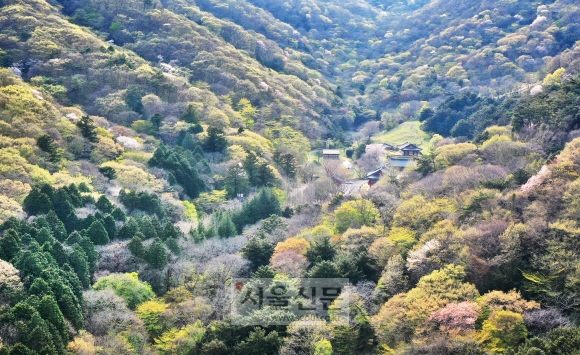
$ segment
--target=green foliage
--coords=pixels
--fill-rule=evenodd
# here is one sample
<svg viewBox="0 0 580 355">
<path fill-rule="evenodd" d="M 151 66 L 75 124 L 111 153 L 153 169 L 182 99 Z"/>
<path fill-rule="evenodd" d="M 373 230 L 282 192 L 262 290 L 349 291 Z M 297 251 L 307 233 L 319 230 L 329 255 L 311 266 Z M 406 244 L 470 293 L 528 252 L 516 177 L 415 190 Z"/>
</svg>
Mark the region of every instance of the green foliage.
<svg viewBox="0 0 580 355">
<path fill-rule="evenodd" d="M 252 152 L 248 152 L 247 158 L 243 161 L 243 166 L 246 171 L 249 181 L 252 186 L 263 187 L 273 187 L 276 183 L 276 179 L 274 174 L 272 170 L 266 161 L 260 161 L 256 155 Z"/>
<path fill-rule="evenodd" d="M 141 259 L 145 259 L 147 251 L 139 235 L 135 235 L 130 241 L 127 246 L 128 250 L 135 256 Z"/>
<path fill-rule="evenodd" d="M 232 165 L 228 170 L 227 174 L 224 180 L 224 187 L 228 193 L 228 197 L 232 198 L 237 197 L 239 194 L 243 194 L 247 192 L 249 187 L 248 180 L 245 173 L 243 168 L 238 165 Z"/>
<path fill-rule="evenodd" d="M 187 156 L 182 150 L 176 149 L 171 150 L 162 145 L 156 151 L 148 163 L 150 166 L 163 168 L 173 175 L 176 182 L 180 184 L 191 198 L 196 198 L 205 188 L 205 184 L 200 178 L 196 168 L 195 163 L 192 158 Z"/>
<path fill-rule="evenodd" d="M 204 151 L 209 152 L 221 152 L 225 150 L 227 146 L 227 141 L 223 130 L 218 128 L 212 127 L 207 128 L 207 136 L 203 142 L 203 147 Z"/>
<path fill-rule="evenodd" d="M 100 211 L 105 214 L 110 214 L 113 210 L 115 207 L 105 195 L 101 195 L 97 201 L 95 205 L 99 211 Z"/>
<path fill-rule="evenodd" d="M 129 308 L 134 310 L 140 304 L 149 300 L 155 296 L 149 284 L 138 281 L 138 274 L 134 272 L 135 273 L 121 274 L 111 274 L 111 275 L 99 278 L 92 288 L 96 290 L 110 289 L 114 291 L 115 293 L 126 301 Z"/>
<path fill-rule="evenodd" d="M 242 256 L 249 261 L 251 265 L 254 270 L 260 270 L 261 267 L 264 267 L 269 264 L 270 259 L 274 251 L 274 247 L 264 236 L 258 235 L 252 237 L 248 243 L 242 248 Z M 262 273 L 266 273 L 265 269 Z"/>
<path fill-rule="evenodd" d="M 349 228 L 359 228 L 362 226 L 373 226 L 378 222 L 380 215 L 377 209 L 371 201 L 361 199 L 359 200 L 349 201 L 342 204 L 334 213 L 334 228 L 337 233 L 343 233 Z"/>
<path fill-rule="evenodd" d="M 523 341 L 527 336 L 527 332 L 522 315 L 509 311 L 501 311 L 501 310 L 492 314 L 489 319 L 484 322 L 483 326 L 482 335 L 484 342 L 486 342 L 489 349 L 495 352 L 500 352 L 508 348 L 513 348 Z"/>
<path fill-rule="evenodd" d="M 134 191 L 130 191 L 122 190 L 119 195 L 119 201 L 125 205 L 130 211 L 138 209 L 149 213 L 156 214 L 159 218 L 163 218 L 165 214 L 162 204 L 159 198 L 156 194 L 143 191 L 138 192 Z"/>
<path fill-rule="evenodd" d="M 271 189 L 261 189 L 259 193 L 252 199 L 244 203 L 241 209 L 232 215 L 232 219 L 238 231 L 241 232 L 246 225 L 250 225 L 255 223 L 272 215 L 281 215 L 282 212 L 278 198 Z"/>
<path fill-rule="evenodd" d="M 86 234 L 95 245 L 104 245 L 109 243 L 109 237 L 107 231 L 101 222 L 97 220 L 97 221 L 93 222 L 87 230 Z"/>
<path fill-rule="evenodd" d="M 77 122 L 77 126 L 79 129 L 83 137 L 84 137 L 91 142 L 94 143 L 98 142 L 97 128 L 96 127 L 94 123 L 94 122 L 90 116 L 82 116 L 82 118 Z"/>
<path fill-rule="evenodd" d="M 153 268 L 159 269 L 163 269 L 167 265 L 168 261 L 168 254 L 166 250 L 164 245 L 160 239 L 155 239 L 148 249 L 146 254 L 145 259 Z"/>
<path fill-rule="evenodd" d="M 53 138 L 48 135 L 44 134 L 37 138 L 37 145 L 42 151 L 46 152 L 49 156 L 49 161 L 54 162 L 54 163 L 59 162 L 61 158 L 61 154 L 58 150 L 58 145 L 55 143 Z"/>
<path fill-rule="evenodd" d="M 99 168 L 99 172 L 109 179 L 110 180 L 112 180 L 116 178 L 117 176 L 116 170 L 112 167 L 106 166 Z"/>
</svg>

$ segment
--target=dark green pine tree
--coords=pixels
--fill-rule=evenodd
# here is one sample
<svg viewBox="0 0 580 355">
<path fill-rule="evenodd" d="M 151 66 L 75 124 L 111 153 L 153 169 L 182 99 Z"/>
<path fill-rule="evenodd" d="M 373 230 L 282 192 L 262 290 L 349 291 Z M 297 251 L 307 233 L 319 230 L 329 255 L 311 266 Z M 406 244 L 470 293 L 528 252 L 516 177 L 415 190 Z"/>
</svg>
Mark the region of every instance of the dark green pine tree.
<svg viewBox="0 0 580 355">
<path fill-rule="evenodd" d="M 35 312 L 30 322 L 27 326 L 28 330 L 25 343 L 32 349 L 40 354 L 44 354 L 57 355 L 56 348 L 51 335 L 48 328 L 48 324 L 42 319 L 38 312 Z"/>
<path fill-rule="evenodd" d="M 53 236 L 52 233 L 48 227 L 44 227 L 39 230 L 38 231 L 35 236 L 35 240 L 39 243 L 38 244 L 42 246 L 43 244 L 48 243 L 52 244 L 56 241 Z"/>
<path fill-rule="evenodd" d="M 252 278 L 274 278 L 276 274 L 275 270 L 273 269 L 268 265 L 265 265 L 258 267 L 256 271 L 252 276 Z"/>
<path fill-rule="evenodd" d="M 126 215 L 121 209 L 117 207 L 112 211 L 111 216 L 117 221 L 122 221 L 122 222 L 126 221 Z"/>
<path fill-rule="evenodd" d="M 84 319 L 82 313 L 81 308 L 72 292 L 65 293 L 57 300 L 59 307 L 66 319 L 70 321 L 75 329 L 82 329 L 84 326 Z"/>
<path fill-rule="evenodd" d="M 197 124 L 199 123 L 199 116 L 195 107 L 193 104 L 189 104 L 184 112 L 180 117 L 180 119 L 188 123 Z"/>
<path fill-rule="evenodd" d="M 251 332 L 248 338 L 235 346 L 236 353 L 247 355 L 277 355 L 282 344 L 283 340 L 276 331 L 270 332 L 267 336 L 264 329 L 259 328 L 255 328 L 255 330 Z"/>
<path fill-rule="evenodd" d="M 178 242 L 175 238 L 167 238 L 169 239 L 165 240 L 165 244 L 167 247 L 172 253 L 176 255 L 180 255 L 181 251 L 181 249 Z"/>
<path fill-rule="evenodd" d="M 129 251 L 136 257 L 140 258 L 141 259 L 145 259 L 147 252 L 147 251 L 143 243 L 143 239 L 141 238 L 142 234 L 141 233 L 137 233 L 130 241 L 127 246 Z"/>
<path fill-rule="evenodd" d="M 79 243 L 80 245 L 80 241 L 84 238 L 83 237 L 78 231 L 73 231 L 66 240 L 66 244 L 71 246 L 75 244 L 75 243 Z"/>
<path fill-rule="evenodd" d="M 150 120 L 156 131 L 159 131 L 159 129 L 163 122 L 165 118 L 159 113 L 155 113 L 150 119 Z"/>
<path fill-rule="evenodd" d="M 249 261 L 251 265 L 253 270 L 257 270 L 260 266 L 264 266 L 269 264 L 270 259 L 273 254 L 274 250 L 274 246 L 267 240 L 262 236 L 258 235 L 251 238 L 249 242 L 242 248 L 242 255 L 245 259 Z"/>
<path fill-rule="evenodd" d="M 296 175 L 298 167 L 298 163 L 295 157 L 291 153 L 287 153 L 283 154 L 276 150 L 273 157 L 274 162 L 279 169 L 289 178 L 294 179 Z"/>
<path fill-rule="evenodd" d="M 29 294 L 34 295 L 41 297 L 45 296 L 46 295 L 52 295 L 53 293 L 49 285 L 43 278 L 39 277 L 35 278 L 32 284 L 29 289 Z"/>
<path fill-rule="evenodd" d="M 105 195 L 101 195 L 97 201 L 95 205 L 99 211 L 100 211 L 105 214 L 111 214 L 115 207 Z"/>
<path fill-rule="evenodd" d="M 67 238 L 68 234 L 67 234 L 65 226 L 52 209 L 45 217 L 54 237 L 59 241 L 63 241 Z"/>
<path fill-rule="evenodd" d="M 276 178 L 272 169 L 266 162 L 263 162 L 258 164 L 254 182 L 254 185 L 260 187 L 273 187 L 276 183 Z"/>
<path fill-rule="evenodd" d="M 49 157 L 49 161 L 55 163 L 60 161 L 61 157 L 60 153 L 59 153 L 57 144 L 55 143 L 53 138 L 46 134 L 44 134 L 37 138 L 37 146 L 44 152 L 48 153 Z"/>
<path fill-rule="evenodd" d="M 58 332 L 62 340 L 68 342 L 69 337 L 66 325 L 63 314 L 60 310 L 56 301 L 52 296 L 44 296 L 40 302 L 38 309 L 38 311 L 43 319 L 48 322 L 52 324 Z"/>
<path fill-rule="evenodd" d="M 282 212 L 279 200 L 271 189 L 264 189 L 260 191 L 258 197 L 259 215 L 260 219 L 264 219 L 269 217 L 273 215 L 281 215 Z"/>
<path fill-rule="evenodd" d="M 96 270 L 97 263 L 98 259 L 98 253 L 94 245 L 90 239 L 85 237 L 81 237 L 78 241 L 74 241 L 73 246 L 75 243 L 81 246 L 86 255 L 89 268 L 89 272 L 92 276 Z"/>
<path fill-rule="evenodd" d="M 235 224 L 233 222 L 231 217 L 229 213 L 224 213 L 220 219 L 217 232 L 220 238 L 229 238 L 234 236 L 238 234 L 237 231 Z"/>
<path fill-rule="evenodd" d="M 83 249 L 79 244 L 73 245 L 73 251 L 69 255 L 69 264 L 72 268 L 78 277 L 81 283 L 84 288 L 88 288 L 90 285 L 90 278 L 88 260 L 87 256 Z"/>
<path fill-rule="evenodd" d="M 54 206 L 54 210 L 59 219 L 64 222 L 70 222 L 67 220 L 69 216 L 75 212 L 75 208 L 68 193 L 63 189 L 57 190 L 52 199 L 53 204 Z M 65 227 L 66 225 L 69 223 L 65 223 Z"/>
<path fill-rule="evenodd" d="M 160 236 L 158 234 L 157 232 L 158 228 L 156 228 L 156 224 L 159 224 L 159 222 L 156 218 L 149 216 L 145 216 L 139 220 L 139 228 L 142 232 L 143 234 L 142 240 L 154 239 Z"/>
<path fill-rule="evenodd" d="M 24 211 L 31 215 L 38 215 L 47 213 L 53 208 L 53 204 L 49 196 L 48 196 L 39 189 L 34 188 L 26 197 L 23 202 L 23 207 Z"/>
<path fill-rule="evenodd" d="M 323 262 L 316 263 L 307 274 L 309 278 L 339 278 L 340 274 L 339 270 L 333 262 L 329 261 L 321 261 Z"/>
<path fill-rule="evenodd" d="M 18 233 L 13 229 L 9 229 L 0 240 L 0 259 L 7 261 L 11 261 L 16 255 L 20 250 L 22 246 L 22 242 L 20 237 Z"/>
<path fill-rule="evenodd" d="M 256 155 L 252 152 L 248 152 L 248 154 L 246 158 L 243 163 L 243 168 L 245 169 L 248 179 L 251 184 L 255 186 L 255 180 L 258 173 L 258 160 Z"/>
<path fill-rule="evenodd" d="M 116 170 L 113 168 L 108 166 L 104 166 L 99 168 L 99 172 L 104 176 L 110 180 L 114 180 L 117 176 Z"/>
<path fill-rule="evenodd" d="M 322 261 L 332 261 L 336 253 L 335 247 L 330 243 L 330 237 L 325 236 L 315 240 L 311 247 L 307 250 L 306 254 L 306 258 L 312 263 Z"/>
<path fill-rule="evenodd" d="M 5 354 L 8 355 L 38 355 L 38 353 L 30 349 L 21 343 L 17 343 L 9 352 L 8 347 L 6 347 L 0 348 L 0 354 L 3 355 L 2 351 L 5 350 Z"/>
<path fill-rule="evenodd" d="M 238 194 L 246 193 L 249 186 L 249 182 L 244 170 L 241 166 L 235 164 L 230 167 L 224 180 L 224 184 L 225 188 L 228 193 L 228 198 L 234 198 L 238 196 Z"/>
<path fill-rule="evenodd" d="M 53 257 L 56 261 L 59 266 L 63 266 L 64 264 L 68 263 L 68 257 L 66 252 L 64 248 L 60 242 L 57 242 L 52 245 L 51 252 L 50 252 Z"/>
<path fill-rule="evenodd" d="M 81 132 L 82 136 L 84 137 L 91 142 L 94 143 L 98 142 L 98 137 L 96 127 L 93 120 L 88 116 L 82 116 L 82 118 L 77 122 L 77 126 Z"/>
<path fill-rule="evenodd" d="M 160 270 L 164 268 L 168 263 L 168 255 L 163 243 L 160 239 L 155 239 L 151 245 L 150 245 L 146 256 L 146 260 L 152 267 Z"/>
<path fill-rule="evenodd" d="M 172 223 L 168 221 L 164 224 L 162 236 L 161 240 L 166 240 L 172 238 L 176 240 L 180 239 L 180 238 L 184 237 L 183 232 L 177 227 Z"/>
<path fill-rule="evenodd" d="M 114 219 L 111 215 L 106 215 L 102 221 L 104 227 L 107 232 L 109 239 L 110 240 L 114 239 L 116 235 L 117 230 L 116 223 Z"/>
<path fill-rule="evenodd" d="M 227 142 L 224 131 L 220 129 L 213 127 L 209 127 L 207 130 L 207 136 L 203 142 L 203 147 L 204 151 L 209 152 L 220 152 L 224 150 L 227 146 Z"/>
<path fill-rule="evenodd" d="M 130 239 L 137 234 L 140 230 L 139 231 L 139 226 L 135 219 L 133 218 L 129 218 L 121 228 L 116 236 L 120 239 Z"/>
<path fill-rule="evenodd" d="M 107 231 L 104 226 L 98 219 L 91 223 L 91 224 L 87 230 L 87 235 L 90 239 L 95 245 L 104 245 L 109 243 L 109 237 Z"/>
</svg>

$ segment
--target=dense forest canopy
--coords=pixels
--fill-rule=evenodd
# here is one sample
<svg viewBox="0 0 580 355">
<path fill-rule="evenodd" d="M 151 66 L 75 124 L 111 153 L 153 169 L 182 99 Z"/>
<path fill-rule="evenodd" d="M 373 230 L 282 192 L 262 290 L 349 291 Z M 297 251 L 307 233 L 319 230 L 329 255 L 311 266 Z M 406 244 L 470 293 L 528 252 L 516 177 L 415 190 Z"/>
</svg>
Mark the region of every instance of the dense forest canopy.
<svg viewBox="0 0 580 355">
<path fill-rule="evenodd" d="M 327 355 L 334 354 L 577 354 L 580 347 L 580 159 L 580 6 L 573 0 L 509 1 L 363 0 L 0 0 L 0 355 L 235 354 Z M 299 316 L 272 306 L 241 314 L 232 312 L 243 292 L 268 280 L 285 285 L 293 295 L 292 307 L 303 294 L 295 278 L 348 280 L 338 299 L 330 298 L 328 317 Z"/>
</svg>

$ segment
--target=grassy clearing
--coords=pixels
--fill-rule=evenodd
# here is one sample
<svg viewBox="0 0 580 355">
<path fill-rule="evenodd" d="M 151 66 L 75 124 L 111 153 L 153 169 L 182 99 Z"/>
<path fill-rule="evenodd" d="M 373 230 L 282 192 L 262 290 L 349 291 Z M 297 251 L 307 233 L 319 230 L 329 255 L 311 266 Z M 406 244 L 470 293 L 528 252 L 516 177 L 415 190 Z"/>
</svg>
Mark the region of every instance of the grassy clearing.
<svg viewBox="0 0 580 355">
<path fill-rule="evenodd" d="M 422 147 L 426 147 L 431 139 L 431 135 L 420 129 L 421 122 L 417 121 L 410 121 L 408 122 L 404 122 L 397 127 L 389 131 L 382 132 L 373 138 L 373 142 L 378 143 L 403 144 L 401 143 L 410 142 L 416 144 Z"/>
</svg>

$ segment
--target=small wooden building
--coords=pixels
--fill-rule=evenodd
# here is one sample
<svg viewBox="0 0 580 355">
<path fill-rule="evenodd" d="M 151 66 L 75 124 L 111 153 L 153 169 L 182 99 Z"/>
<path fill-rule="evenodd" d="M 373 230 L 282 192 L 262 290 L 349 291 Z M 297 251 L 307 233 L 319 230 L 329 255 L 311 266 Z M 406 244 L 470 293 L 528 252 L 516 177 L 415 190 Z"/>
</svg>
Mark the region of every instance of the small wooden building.
<svg viewBox="0 0 580 355">
<path fill-rule="evenodd" d="M 340 151 L 338 150 L 328 149 L 324 149 L 323 152 L 322 157 L 325 159 L 331 159 L 338 160 L 340 156 Z"/>
<path fill-rule="evenodd" d="M 422 149 L 412 143 L 407 142 L 403 144 L 398 146 L 399 150 L 401 151 L 403 156 L 417 156 L 421 155 L 421 153 Z"/>
<path fill-rule="evenodd" d="M 364 179 L 369 181 L 368 182 L 369 186 L 373 186 L 382 176 L 383 174 L 383 170 L 381 169 L 377 169 L 377 170 L 370 172 L 366 175 Z"/>
</svg>

